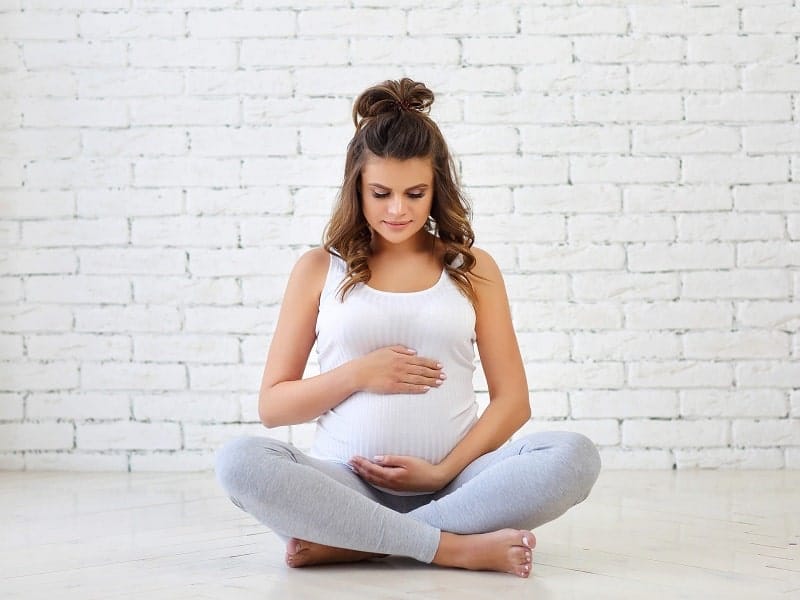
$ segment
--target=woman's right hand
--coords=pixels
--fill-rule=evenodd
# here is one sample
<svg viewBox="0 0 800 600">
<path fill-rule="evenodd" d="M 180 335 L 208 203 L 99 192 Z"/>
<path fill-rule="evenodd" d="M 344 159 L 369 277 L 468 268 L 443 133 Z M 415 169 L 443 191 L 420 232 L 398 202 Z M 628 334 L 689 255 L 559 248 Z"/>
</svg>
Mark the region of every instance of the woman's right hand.
<svg viewBox="0 0 800 600">
<path fill-rule="evenodd" d="M 410 393 L 426 393 L 430 388 L 440 386 L 446 377 L 442 370 L 442 365 L 433 359 L 417 356 L 415 351 L 401 345 L 395 345 L 378 349 L 356 360 L 361 390 L 374 393 L 385 394 Z"/>
</svg>

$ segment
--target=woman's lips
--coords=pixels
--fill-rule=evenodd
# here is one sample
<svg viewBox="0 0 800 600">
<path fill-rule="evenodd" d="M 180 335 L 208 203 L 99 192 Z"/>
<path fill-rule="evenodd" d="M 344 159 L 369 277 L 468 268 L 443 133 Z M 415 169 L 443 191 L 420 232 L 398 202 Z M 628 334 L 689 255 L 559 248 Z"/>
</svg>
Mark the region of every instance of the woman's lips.
<svg viewBox="0 0 800 600">
<path fill-rule="evenodd" d="M 394 229 L 401 229 L 408 225 L 411 221 L 402 222 L 398 222 L 384 221 L 384 225 L 385 223 L 389 228 Z"/>
</svg>

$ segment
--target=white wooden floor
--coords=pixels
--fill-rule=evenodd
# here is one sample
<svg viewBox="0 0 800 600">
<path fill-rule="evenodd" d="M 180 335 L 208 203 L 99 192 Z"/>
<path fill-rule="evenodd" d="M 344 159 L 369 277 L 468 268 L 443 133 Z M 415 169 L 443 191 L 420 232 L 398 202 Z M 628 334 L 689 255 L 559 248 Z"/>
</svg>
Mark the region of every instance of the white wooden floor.
<svg viewBox="0 0 800 600">
<path fill-rule="evenodd" d="M 283 565 L 283 546 L 279 539 L 227 500 L 215 484 L 212 474 L 0 473 L 0 598 L 82 599 L 140 598 L 169 600 L 247 598 L 259 599 L 438 598 L 627 599 L 800 599 L 800 471 L 714 471 L 640 472 L 604 471 L 588 500 L 557 520 L 536 530 L 538 540 L 532 577 L 526 580 L 505 574 L 445 569 L 399 558 L 355 565 L 335 565 L 293 570 Z"/>
</svg>

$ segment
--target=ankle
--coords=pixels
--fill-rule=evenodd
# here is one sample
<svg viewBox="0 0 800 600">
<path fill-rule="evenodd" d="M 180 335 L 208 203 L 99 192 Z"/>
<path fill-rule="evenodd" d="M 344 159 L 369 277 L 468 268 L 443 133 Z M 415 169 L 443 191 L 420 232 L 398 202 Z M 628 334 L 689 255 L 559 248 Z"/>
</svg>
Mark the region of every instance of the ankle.
<svg viewBox="0 0 800 600">
<path fill-rule="evenodd" d="M 442 531 L 440 534 L 440 542 L 432 562 L 441 566 L 453 566 L 458 564 L 458 558 L 460 554 L 463 536 L 456 534 Z"/>
</svg>

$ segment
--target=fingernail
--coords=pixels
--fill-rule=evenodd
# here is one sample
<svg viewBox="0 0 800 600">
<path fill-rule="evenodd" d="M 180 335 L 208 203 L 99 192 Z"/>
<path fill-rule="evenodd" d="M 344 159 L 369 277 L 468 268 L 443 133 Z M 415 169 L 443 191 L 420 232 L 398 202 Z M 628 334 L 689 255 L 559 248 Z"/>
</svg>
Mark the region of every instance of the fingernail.
<svg viewBox="0 0 800 600">
<path fill-rule="evenodd" d="M 384 456 L 382 455 L 376 455 L 378 456 L 374 456 L 373 460 L 376 462 L 381 462 L 384 460 Z"/>
<path fill-rule="evenodd" d="M 524 545 L 529 547 L 529 545 L 528 538 L 525 536 L 523 536 L 522 540 Z"/>
<path fill-rule="evenodd" d="M 424 390 L 427 391 L 431 389 L 430 386 L 424 386 Z"/>
<path fill-rule="evenodd" d="M 444 382 L 440 379 L 435 381 L 435 385 L 437 385 L 437 386 L 442 384 Z"/>
<path fill-rule="evenodd" d="M 439 378 L 443 380 L 446 379 L 446 374 L 442 372 L 439 376 Z"/>
<path fill-rule="evenodd" d="M 440 363 L 436 363 L 436 368 L 442 368 L 443 365 Z"/>
<path fill-rule="evenodd" d="M 407 351 L 412 353 L 416 353 L 416 350 L 415 350 L 411 348 L 407 348 Z"/>
</svg>

